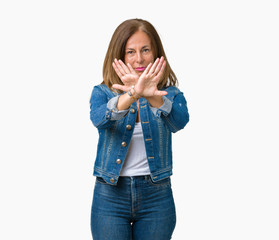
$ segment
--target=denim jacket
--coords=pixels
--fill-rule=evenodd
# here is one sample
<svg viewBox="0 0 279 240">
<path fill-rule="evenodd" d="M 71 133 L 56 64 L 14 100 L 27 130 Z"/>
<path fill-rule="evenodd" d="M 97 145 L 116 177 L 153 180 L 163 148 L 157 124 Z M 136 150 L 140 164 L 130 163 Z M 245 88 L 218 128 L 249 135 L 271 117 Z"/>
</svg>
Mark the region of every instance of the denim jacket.
<svg viewBox="0 0 279 240">
<path fill-rule="evenodd" d="M 154 182 L 159 181 L 172 175 L 172 134 L 185 127 L 189 119 L 187 104 L 182 92 L 177 87 L 168 87 L 164 90 L 169 93 L 163 97 L 164 104 L 158 109 L 149 105 L 148 101 L 144 98 L 139 98 L 139 108 L 137 111 L 137 103 L 135 102 L 131 105 L 129 109 L 118 111 L 117 107 L 118 98 L 121 95 L 111 91 L 106 85 L 102 84 L 94 87 L 90 100 L 90 118 L 94 126 L 98 129 L 99 137 L 97 152 L 94 169 L 94 176 L 102 177 L 106 182 L 112 185 L 116 185 L 118 180 L 121 169 L 124 163 L 129 146 L 136 120 L 137 112 L 139 110 L 142 128 L 145 144 L 147 158 L 151 174 L 151 178 Z"/>
</svg>

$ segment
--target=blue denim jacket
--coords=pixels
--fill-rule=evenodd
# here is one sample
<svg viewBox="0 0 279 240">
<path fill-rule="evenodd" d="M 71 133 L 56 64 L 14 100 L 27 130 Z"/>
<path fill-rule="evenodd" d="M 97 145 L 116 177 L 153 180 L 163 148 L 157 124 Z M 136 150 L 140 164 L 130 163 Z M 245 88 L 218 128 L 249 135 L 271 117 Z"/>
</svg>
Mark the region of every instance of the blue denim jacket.
<svg viewBox="0 0 279 240">
<path fill-rule="evenodd" d="M 94 169 L 94 175 L 103 178 L 108 184 L 116 185 L 118 180 L 121 169 L 124 163 L 129 146 L 136 120 L 137 112 L 137 105 L 135 101 L 128 110 L 119 111 L 116 107 L 120 94 L 111 91 L 106 85 L 102 84 L 94 87 L 90 101 L 90 118 L 94 126 L 98 129 L 99 135 L 99 139 Z M 158 109 L 150 106 L 147 100 L 144 98 L 139 99 L 139 110 L 147 157 L 152 179 L 155 182 L 168 177 L 172 174 L 172 146 L 171 133 L 177 132 L 178 130 L 183 129 L 189 120 L 189 116 L 187 107 L 187 103 L 181 91 L 175 87 L 170 87 L 163 89 L 169 93 L 163 97 L 164 104 Z"/>
</svg>

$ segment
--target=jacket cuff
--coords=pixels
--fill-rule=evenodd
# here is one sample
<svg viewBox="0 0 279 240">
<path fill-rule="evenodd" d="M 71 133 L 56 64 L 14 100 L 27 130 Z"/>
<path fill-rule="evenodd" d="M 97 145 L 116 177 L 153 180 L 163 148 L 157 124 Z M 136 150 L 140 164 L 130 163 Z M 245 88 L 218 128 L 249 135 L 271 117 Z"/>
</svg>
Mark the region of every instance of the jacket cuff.
<svg viewBox="0 0 279 240">
<path fill-rule="evenodd" d="M 107 104 L 107 114 L 105 115 L 109 116 L 110 114 L 110 120 L 119 120 L 123 118 L 128 112 L 130 110 L 123 110 L 119 111 L 117 108 L 118 98 L 119 100 L 120 95 L 119 95 L 110 99 Z"/>
<path fill-rule="evenodd" d="M 151 106 L 150 107 L 151 110 L 156 117 L 160 117 L 162 113 L 165 117 L 166 116 L 170 113 L 172 108 L 172 104 L 171 100 L 169 100 L 166 96 L 162 96 L 163 102 L 163 104 L 159 109 Z"/>
</svg>

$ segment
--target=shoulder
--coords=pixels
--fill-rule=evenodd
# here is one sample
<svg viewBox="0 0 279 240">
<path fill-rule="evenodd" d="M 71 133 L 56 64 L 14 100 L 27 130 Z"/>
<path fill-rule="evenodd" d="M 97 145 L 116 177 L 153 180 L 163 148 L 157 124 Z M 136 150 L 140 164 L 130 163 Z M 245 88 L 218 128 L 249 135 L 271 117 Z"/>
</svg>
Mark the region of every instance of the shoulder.
<svg viewBox="0 0 279 240">
<path fill-rule="evenodd" d="M 100 85 L 95 85 L 93 88 L 92 95 L 95 94 L 104 94 L 108 96 L 109 97 L 113 97 L 117 95 L 118 95 L 118 94 L 114 92 L 110 89 L 106 86 L 108 85 L 102 84 L 98 84 Z"/>
</svg>

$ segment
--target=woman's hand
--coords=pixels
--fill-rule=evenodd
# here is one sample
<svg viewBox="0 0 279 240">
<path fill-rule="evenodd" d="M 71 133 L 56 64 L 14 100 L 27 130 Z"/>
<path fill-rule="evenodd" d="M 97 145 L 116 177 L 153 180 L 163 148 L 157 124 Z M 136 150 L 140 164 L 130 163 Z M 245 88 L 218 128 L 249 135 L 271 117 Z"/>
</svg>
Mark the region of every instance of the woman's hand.
<svg viewBox="0 0 279 240">
<path fill-rule="evenodd" d="M 163 56 L 159 59 L 158 57 L 156 60 L 153 64 L 151 63 L 149 64 L 138 80 L 135 86 L 134 87 L 135 92 L 139 95 L 147 98 L 157 96 L 162 96 L 167 95 L 167 92 L 158 90 L 157 86 L 164 72 L 164 70 L 166 65 L 166 61 Z"/>
<path fill-rule="evenodd" d="M 130 90 L 131 86 L 134 86 L 137 82 L 139 78 L 139 76 L 129 63 L 128 62 L 127 66 L 120 60 L 115 59 L 112 65 L 115 71 L 123 83 L 125 85 L 114 84 L 112 88 L 119 89 L 126 92 Z"/>
<path fill-rule="evenodd" d="M 116 72 L 124 84 L 125 85 L 113 84 L 113 88 L 121 90 L 125 92 L 128 92 L 134 84 L 134 90 L 137 95 L 148 98 L 156 96 L 162 96 L 167 95 L 167 91 L 159 91 L 157 86 L 163 74 L 166 65 L 166 61 L 163 56 L 159 59 L 158 57 L 153 64 L 151 63 L 149 64 L 140 77 L 138 75 L 132 67 L 128 63 L 128 67 L 120 60 L 116 63 L 117 59 L 113 64 L 113 66 Z"/>
</svg>

